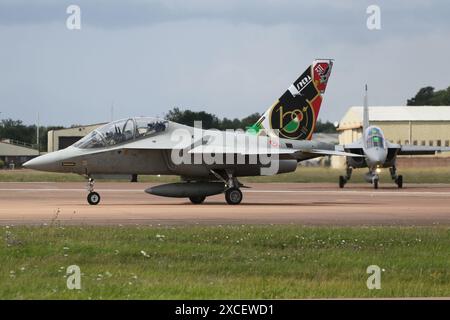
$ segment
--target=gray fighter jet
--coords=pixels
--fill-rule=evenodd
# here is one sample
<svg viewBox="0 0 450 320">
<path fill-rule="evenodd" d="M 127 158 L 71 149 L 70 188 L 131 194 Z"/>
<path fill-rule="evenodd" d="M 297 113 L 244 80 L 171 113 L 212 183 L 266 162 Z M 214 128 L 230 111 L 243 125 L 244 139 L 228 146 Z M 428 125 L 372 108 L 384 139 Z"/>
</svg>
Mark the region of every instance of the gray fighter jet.
<svg viewBox="0 0 450 320">
<path fill-rule="evenodd" d="M 239 204 L 242 199 L 241 184 L 238 177 L 295 172 L 298 162 L 325 155 L 358 156 L 344 151 L 336 151 L 333 145 L 310 140 L 312 135 L 326 86 L 332 67 L 332 60 L 316 60 L 305 71 L 267 111 L 258 121 L 245 132 L 208 130 L 203 130 L 196 126 L 192 127 L 161 119 L 145 117 L 137 117 L 112 122 L 95 130 L 68 148 L 40 156 L 25 163 L 24 167 L 45 171 L 77 173 L 88 177 L 88 203 L 96 206 L 100 201 L 100 195 L 94 191 L 94 176 L 99 175 L 177 175 L 181 177 L 181 182 L 161 185 L 144 190 L 151 194 L 170 197 L 185 197 L 190 199 L 193 204 L 201 204 L 207 196 L 223 193 L 228 204 Z"/>
<path fill-rule="evenodd" d="M 450 149 L 445 147 L 418 146 L 416 145 L 402 145 L 393 143 L 385 139 L 383 132 L 379 127 L 369 125 L 369 114 L 367 90 L 366 84 L 364 97 L 362 137 L 354 143 L 344 145 L 336 146 L 336 150 L 346 152 L 362 155 L 363 157 L 346 156 L 346 176 L 339 176 L 339 187 L 343 188 L 350 179 L 354 168 L 368 168 L 369 170 L 364 177 L 366 181 L 372 184 L 376 190 L 379 184 L 379 174 L 382 168 L 389 168 L 392 180 L 397 184 L 398 188 L 403 188 L 403 176 L 397 174 L 396 161 L 397 155 L 430 155 L 445 151 L 450 151 Z"/>
</svg>

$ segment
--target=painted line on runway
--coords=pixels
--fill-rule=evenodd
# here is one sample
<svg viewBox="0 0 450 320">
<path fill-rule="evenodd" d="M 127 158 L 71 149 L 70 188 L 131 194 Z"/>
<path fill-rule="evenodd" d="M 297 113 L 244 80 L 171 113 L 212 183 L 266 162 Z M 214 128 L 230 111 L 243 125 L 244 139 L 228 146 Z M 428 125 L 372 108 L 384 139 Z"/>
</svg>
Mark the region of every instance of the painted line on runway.
<svg viewBox="0 0 450 320">
<path fill-rule="evenodd" d="M 355 190 L 253 190 L 243 189 L 243 193 L 287 193 L 320 194 L 345 195 L 383 195 L 406 196 L 424 195 L 437 196 L 449 196 L 450 192 L 442 191 L 377 191 Z M 29 188 L 0 188 L 0 191 L 15 191 L 38 192 L 87 192 L 87 189 L 71 188 L 73 189 L 47 188 L 39 188 L 35 189 Z M 97 192 L 118 192 L 122 193 L 126 192 L 137 193 L 143 193 L 144 189 L 96 189 Z"/>
<path fill-rule="evenodd" d="M 354 190 L 343 191 L 323 190 L 284 190 L 286 191 L 278 190 L 245 190 L 244 193 L 293 193 L 316 194 L 345 195 L 382 195 L 405 196 L 427 195 L 434 196 L 444 196 L 448 197 L 450 194 L 450 192 L 441 192 L 425 191 L 421 192 L 417 191 L 404 191 L 400 192 L 390 191 L 376 191 Z"/>
</svg>

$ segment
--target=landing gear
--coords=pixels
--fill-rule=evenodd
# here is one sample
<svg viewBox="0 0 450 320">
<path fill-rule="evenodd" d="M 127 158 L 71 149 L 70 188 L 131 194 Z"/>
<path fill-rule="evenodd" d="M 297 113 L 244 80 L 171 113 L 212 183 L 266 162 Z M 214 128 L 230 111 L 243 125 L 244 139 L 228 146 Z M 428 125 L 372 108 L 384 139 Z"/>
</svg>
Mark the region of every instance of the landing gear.
<svg viewBox="0 0 450 320">
<path fill-rule="evenodd" d="M 100 196 L 97 192 L 94 192 L 94 186 L 95 182 L 94 179 L 90 178 L 89 177 L 87 185 L 87 189 L 89 192 L 88 197 L 87 195 L 87 200 L 90 205 L 97 205 L 100 201 L 101 197 Z"/>
<path fill-rule="evenodd" d="M 239 188 L 233 187 L 228 189 L 227 189 L 225 193 L 225 198 L 228 204 L 232 205 L 236 205 L 240 203 L 241 202 L 243 197 L 242 193 Z"/>
<path fill-rule="evenodd" d="M 339 186 L 340 188 L 344 188 L 345 185 L 347 181 L 346 180 L 344 176 L 339 176 Z"/>
<path fill-rule="evenodd" d="M 225 199 L 228 204 L 232 205 L 236 205 L 240 203 L 243 199 L 243 195 L 240 189 L 243 186 L 231 172 L 225 171 L 220 173 L 213 170 L 210 170 L 211 173 L 225 184 Z"/>
<path fill-rule="evenodd" d="M 243 199 L 243 195 L 240 189 L 239 189 L 242 185 L 237 179 L 237 178 L 232 176 L 232 174 L 227 172 L 228 180 L 226 184 L 229 188 L 225 191 L 225 199 L 227 203 L 231 205 L 235 205 L 239 204 L 242 200 Z"/>
<path fill-rule="evenodd" d="M 203 203 L 206 198 L 205 196 L 192 196 L 194 197 L 189 197 L 190 201 L 194 204 L 199 204 Z"/>
<path fill-rule="evenodd" d="M 369 169 L 369 171 L 365 174 L 364 178 L 366 182 L 370 183 L 373 185 L 374 189 L 378 189 L 379 185 L 379 176 L 375 169 Z"/>
<path fill-rule="evenodd" d="M 349 166 L 347 166 L 346 169 L 346 176 L 339 176 L 339 186 L 340 188 L 344 188 L 345 184 L 350 180 L 352 174 L 352 170 L 353 168 Z"/>
<path fill-rule="evenodd" d="M 402 188 L 403 186 L 403 179 L 402 175 L 399 175 L 396 180 L 397 181 L 395 181 L 398 187 L 398 188 Z"/>
<path fill-rule="evenodd" d="M 90 205 L 97 205 L 100 201 L 100 195 L 96 192 L 90 192 L 87 197 L 87 200 Z"/>
<path fill-rule="evenodd" d="M 402 175 L 397 175 L 396 167 L 394 166 L 390 168 L 390 172 L 392 180 L 394 180 L 398 187 L 398 188 L 402 188 L 403 186 L 403 179 Z"/>
<path fill-rule="evenodd" d="M 378 177 L 373 179 L 373 183 L 374 189 L 378 189 L 379 179 Z"/>
</svg>

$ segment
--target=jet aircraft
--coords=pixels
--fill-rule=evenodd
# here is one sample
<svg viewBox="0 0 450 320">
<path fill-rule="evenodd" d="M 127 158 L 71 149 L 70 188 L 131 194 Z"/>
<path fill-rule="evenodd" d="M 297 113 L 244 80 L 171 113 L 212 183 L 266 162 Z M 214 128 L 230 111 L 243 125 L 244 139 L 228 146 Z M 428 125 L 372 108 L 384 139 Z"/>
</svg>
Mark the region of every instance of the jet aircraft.
<svg viewBox="0 0 450 320">
<path fill-rule="evenodd" d="M 358 157 L 360 155 L 335 150 L 335 146 L 311 139 L 333 63 L 329 58 L 314 61 L 268 110 L 263 115 L 258 121 L 245 132 L 209 130 L 183 125 L 163 119 L 144 117 L 129 118 L 112 122 L 95 130 L 68 148 L 40 156 L 25 163 L 24 167 L 45 171 L 77 173 L 88 177 L 88 204 L 95 205 L 100 202 L 100 195 L 94 191 L 94 177 L 98 175 L 179 175 L 182 182 L 166 184 L 148 188 L 147 193 L 161 196 L 189 198 L 192 203 L 200 205 L 208 196 L 224 193 L 227 204 L 239 204 L 243 197 L 240 188 L 244 186 L 238 181 L 238 177 L 294 172 L 301 161 L 326 155 L 336 155 Z"/>
<path fill-rule="evenodd" d="M 368 105 L 367 84 L 365 90 L 363 112 L 363 118 L 362 137 L 355 142 L 349 144 L 336 146 L 336 150 L 362 155 L 363 157 L 346 156 L 346 176 L 339 176 L 339 187 L 343 188 L 350 179 L 354 168 L 368 168 L 369 170 L 364 177 L 366 181 L 372 184 L 375 189 L 378 189 L 379 183 L 379 174 L 382 168 L 389 168 L 392 180 L 397 184 L 398 188 L 403 188 L 403 176 L 397 174 L 396 160 L 398 155 L 430 155 L 445 151 L 450 151 L 450 149 L 445 147 L 438 147 L 394 144 L 386 139 L 381 128 L 369 124 L 369 110 Z"/>
</svg>

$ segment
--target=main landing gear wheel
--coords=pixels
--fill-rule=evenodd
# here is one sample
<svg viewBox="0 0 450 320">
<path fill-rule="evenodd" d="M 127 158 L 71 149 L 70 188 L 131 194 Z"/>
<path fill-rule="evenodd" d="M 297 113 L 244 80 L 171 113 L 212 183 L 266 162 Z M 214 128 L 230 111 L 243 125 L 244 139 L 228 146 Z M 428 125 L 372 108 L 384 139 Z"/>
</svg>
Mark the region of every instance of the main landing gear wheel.
<svg viewBox="0 0 450 320">
<path fill-rule="evenodd" d="M 97 205 L 100 201 L 100 195 L 96 192 L 90 192 L 87 197 L 87 200 L 90 205 Z"/>
<path fill-rule="evenodd" d="M 189 197 L 190 201 L 194 204 L 199 204 L 203 203 L 206 198 L 205 196 L 192 196 L 194 197 Z"/>
<path fill-rule="evenodd" d="M 242 193 L 239 188 L 236 188 L 234 187 L 227 190 L 226 189 L 225 196 L 226 202 L 231 205 L 235 205 L 239 204 L 242 200 L 243 196 Z"/>
<path fill-rule="evenodd" d="M 343 176 L 339 176 L 339 186 L 340 188 L 344 188 L 346 181 L 345 177 Z"/>
<path fill-rule="evenodd" d="M 397 183 L 398 188 L 402 188 L 403 186 L 403 179 L 402 175 L 399 175 L 396 180 L 396 185 Z"/>
</svg>

